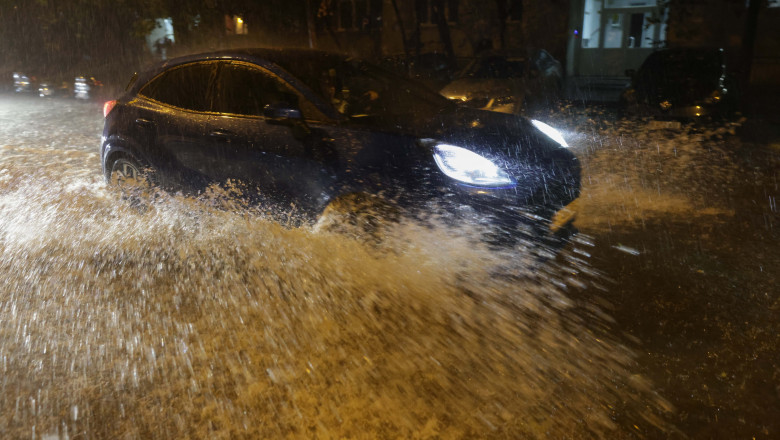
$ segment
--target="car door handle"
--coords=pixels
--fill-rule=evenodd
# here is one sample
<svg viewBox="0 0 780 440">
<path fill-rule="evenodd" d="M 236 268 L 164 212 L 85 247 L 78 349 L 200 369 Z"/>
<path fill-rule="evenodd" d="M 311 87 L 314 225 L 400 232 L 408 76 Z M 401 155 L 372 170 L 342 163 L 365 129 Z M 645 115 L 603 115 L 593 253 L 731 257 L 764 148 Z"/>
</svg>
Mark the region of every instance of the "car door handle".
<svg viewBox="0 0 780 440">
<path fill-rule="evenodd" d="M 235 137 L 234 133 L 231 132 L 226 130 L 215 130 L 209 133 L 210 137 L 223 142 L 230 142 L 231 139 Z"/>
<path fill-rule="evenodd" d="M 135 120 L 135 124 L 142 127 L 146 128 L 150 128 L 154 126 L 155 125 L 153 121 L 143 118 L 138 118 Z"/>
</svg>

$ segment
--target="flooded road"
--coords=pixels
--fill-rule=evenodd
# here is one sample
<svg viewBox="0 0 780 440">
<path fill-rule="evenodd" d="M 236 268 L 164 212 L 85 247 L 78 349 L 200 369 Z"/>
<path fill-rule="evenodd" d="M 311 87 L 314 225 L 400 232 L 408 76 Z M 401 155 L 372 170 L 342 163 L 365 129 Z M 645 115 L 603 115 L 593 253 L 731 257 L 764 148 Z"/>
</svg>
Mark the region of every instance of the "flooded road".
<svg viewBox="0 0 780 440">
<path fill-rule="evenodd" d="M 127 207 L 101 178 L 98 151 L 102 122 L 100 105 L 66 100 L 47 101 L 2 94 L 0 104 L 0 435 L 4 438 L 131 439 L 211 438 L 554 438 L 775 437 L 780 434 L 780 356 L 778 281 L 777 145 L 748 145 L 729 133 L 733 126 L 703 134 L 652 132 L 632 124 L 604 123 L 600 114 L 573 110 L 552 119 L 565 129 L 583 165 L 583 189 L 577 222 L 580 233 L 559 252 L 533 241 L 502 251 L 487 249 L 448 228 L 399 227 L 381 248 L 305 228 L 288 228 L 253 211 L 225 210 L 220 195 L 194 200 L 162 194 L 153 209 L 141 214 Z"/>
</svg>

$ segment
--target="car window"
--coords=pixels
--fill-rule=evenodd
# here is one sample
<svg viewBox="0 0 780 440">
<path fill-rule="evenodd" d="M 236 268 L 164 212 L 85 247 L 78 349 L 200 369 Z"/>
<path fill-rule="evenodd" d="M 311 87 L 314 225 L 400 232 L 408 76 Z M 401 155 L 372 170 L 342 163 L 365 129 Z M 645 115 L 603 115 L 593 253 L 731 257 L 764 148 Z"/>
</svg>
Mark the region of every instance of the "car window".
<svg viewBox="0 0 780 440">
<path fill-rule="evenodd" d="M 298 107 L 298 96 L 290 86 L 269 72 L 245 63 L 235 62 L 222 63 L 214 89 L 214 112 L 252 116 L 261 116 L 266 105 L 283 103 L 293 107 Z"/>
<path fill-rule="evenodd" d="M 163 103 L 194 111 L 209 111 L 210 107 L 208 91 L 216 71 L 216 64 L 210 62 L 189 64 L 173 68 L 159 75 L 149 82 L 140 90 L 139 94 Z"/>
<path fill-rule="evenodd" d="M 439 94 L 414 81 L 402 78 L 370 64 L 350 59 L 341 59 L 333 57 L 301 63 L 278 63 L 286 70 L 294 75 L 316 93 L 335 110 L 343 115 L 352 117 L 385 116 L 412 113 L 428 114 L 455 105 Z"/>
<path fill-rule="evenodd" d="M 684 52 L 657 52 L 650 55 L 642 65 L 637 75 L 637 83 L 639 88 L 661 88 L 677 91 L 674 93 L 682 93 L 698 88 L 703 88 L 707 92 L 712 91 L 707 89 L 715 88 L 722 73 L 721 61 L 716 52 L 682 51 Z"/>
</svg>

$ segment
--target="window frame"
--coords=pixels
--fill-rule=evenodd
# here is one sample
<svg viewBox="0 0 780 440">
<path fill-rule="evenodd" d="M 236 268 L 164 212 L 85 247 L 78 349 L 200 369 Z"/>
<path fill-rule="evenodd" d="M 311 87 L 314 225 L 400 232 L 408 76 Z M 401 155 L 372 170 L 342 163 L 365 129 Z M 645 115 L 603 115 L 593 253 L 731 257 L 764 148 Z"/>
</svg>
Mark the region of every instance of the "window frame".
<svg viewBox="0 0 780 440">
<path fill-rule="evenodd" d="M 270 78 L 284 85 L 289 91 L 298 97 L 297 109 L 301 111 L 302 117 L 304 121 L 318 123 L 330 120 L 318 107 L 317 104 L 310 99 L 298 88 L 272 69 L 252 61 L 237 59 L 224 59 L 222 60 L 216 60 L 217 65 L 217 69 L 210 92 L 210 99 L 212 102 L 212 114 L 238 118 L 263 119 L 267 119 L 263 114 L 257 115 L 250 115 L 235 113 L 227 113 L 217 112 L 215 105 L 217 97 L 216 94 L 216 87 L 224 67 L 230 64 L 236 64 L 244 66 L 252 70 L 256 70 L 266 75 Z M 277 68 L 281 68 L 279 65 L 273 64 Z"/>
<path fill-rule="evenodd" d="M 137 95 L 143 98 L 162 105 L 193 113 L 205 114 L 214 113 L 209 109 L 213 109 L 213 89 L 218 72 L 219 65 L 217 60 L 198 60 L 175 66 L 160 72 L 138 89 Z M 205 110 L 199 110 L 180 106 L 173 103 L 162 101 L 143 92 L 154 83 L 160 80 L 174 71 L 199 65 L 211 65 L 212 71 L 205 92 Z"/>
<path fill-rule="evenodd" d="M 266 118 L 262 113 L 262 107 L 259 114 L 251 114 L 220 111 L 217 107 L 219 99 L 218 95 L 221 78 L 225 69 L 232 65 L 240 66 L 248 70 L 258 72 L 270 80 L 282 85 L 287 88 L 289 92 L 298 96 L 299 101 L 304 98 L 298 90 L 278 75 L 266 68 L 251 62 L 239 60 L 219 60 L 218 66 L 211 92 L 212 112 L 219 115 L 226 115 L 231 117 L 254 118 Z"/>
</svg>

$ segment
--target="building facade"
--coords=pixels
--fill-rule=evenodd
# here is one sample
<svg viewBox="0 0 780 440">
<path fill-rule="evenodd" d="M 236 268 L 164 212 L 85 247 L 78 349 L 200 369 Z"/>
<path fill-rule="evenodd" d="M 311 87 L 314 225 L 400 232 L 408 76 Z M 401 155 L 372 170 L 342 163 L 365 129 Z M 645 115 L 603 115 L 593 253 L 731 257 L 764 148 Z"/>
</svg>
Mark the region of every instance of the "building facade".
<svg viewBox="0 0 780 440">
<path fill-rule="evenodd" d="M 452 55 L 461 62 L 486 50 L 497 50 L 512 56 L 523 56 L 537 49 L 545 49 L 564 65 L 567 88 L 574 90 L 586 88 L 591 95 L 604 91 L 607 100 L 614 99 L 627 82 L 626 70 L 637 69 L 652 51 L 665 47 L 723 47 L 732 72 L 745 68 L 745 39 L 752 27 L 756 39 L 751 46 L 750 81 L 759 84 L 777 84 L 780 80 L 780 0 L 414 0 L 307 0 L 307 19 L 301 19 L 296 32 L 308 34 L 309 46 L 356 55 L 376 61 L 387 57 L 432 54 Z M 278 44 L 275 39 L 259 25 L 242 21 L 241 17 L 227 15 L 225 33 L 243 44 Z M 750 24 L 749 1 L 760 1 L 756 22 Z"/>
</svg>

